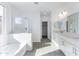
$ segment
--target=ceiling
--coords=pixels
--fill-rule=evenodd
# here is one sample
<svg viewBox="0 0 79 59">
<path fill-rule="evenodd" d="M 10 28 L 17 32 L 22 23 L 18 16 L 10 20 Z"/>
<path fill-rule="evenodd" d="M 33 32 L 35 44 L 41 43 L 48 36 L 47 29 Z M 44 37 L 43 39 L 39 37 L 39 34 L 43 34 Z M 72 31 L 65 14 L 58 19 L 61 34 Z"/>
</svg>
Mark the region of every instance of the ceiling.
<svg viewBox="0 0 79 59">
<path fill-rule="evenodd" d="M 55 2 L 40 2 L 36 4 L 34 3 L 36 2 L 11 2 L 8 4 L 10 4 L 16 7 L 17 8 L 21 11 L 25 13 L 26 12 L 31 11 L 29 12 L 34 11 L 43 11 L 41 12 L 45 11 L 43 12 L 49 12 L 56 8 L 63 3 Z"/>
<path fill-rule="evenodd" d="M 79 3 L 77 2 L 9 2 L 7 3 L 14 7 L 18 9 L 16 10 L 18 10 L 24 14 L 26 14 L 28 11 L 28 13 L 30 12 L 34 12 L 38 11 L 36 12 L 40 11 L 42 15 L 49 14 L 52 12 L 54 13 L 52 13 L 53 15 L 57 14 L 57 15 L 64 10 L 68 11 L 68 14 L 71 14 L 79 11 L 79 5 L 78 7 Z"/>
</svg>

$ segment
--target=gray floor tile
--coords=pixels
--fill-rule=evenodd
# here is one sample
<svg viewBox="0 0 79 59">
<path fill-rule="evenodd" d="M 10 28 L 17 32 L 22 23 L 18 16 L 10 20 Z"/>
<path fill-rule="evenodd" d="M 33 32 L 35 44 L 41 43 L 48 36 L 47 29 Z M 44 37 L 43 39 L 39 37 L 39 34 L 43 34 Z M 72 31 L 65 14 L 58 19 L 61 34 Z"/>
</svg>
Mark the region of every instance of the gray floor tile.
<svg viewBox="0 0 79 59">
<path fill-rule="evenodd" d="M 24 56 L 35 56 L 36 50 L 43 47 L 47 47 L 51 45 L 49 44 L 44 44 L 51 41 L 48 40 L 46 39 L 43 40 L 42 38 L 42 42 L 34 42 L 33 45 L 33 49 L 34 50 L 25 52 Z M 56 50 L 58 51 L 54 51 L 43 55 L 41 56 L 65 56 L 63 52 L 60 50 Z"/>
</svg>

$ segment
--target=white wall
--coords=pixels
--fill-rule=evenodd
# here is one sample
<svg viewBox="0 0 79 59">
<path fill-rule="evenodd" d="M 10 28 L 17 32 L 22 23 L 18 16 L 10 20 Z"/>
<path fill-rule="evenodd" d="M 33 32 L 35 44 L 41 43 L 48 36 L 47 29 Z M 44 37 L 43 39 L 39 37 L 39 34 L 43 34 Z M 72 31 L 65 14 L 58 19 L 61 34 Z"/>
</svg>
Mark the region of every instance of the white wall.
<svg viewBox="0 0 79 59">
<path fill-rule="evenodd" d="M 40 16 L 40 12 L 36 12 L 38 13 L 32 13 L 32 30 L 33 42 L 40 42 L 41 38 L 41 23 Z"/>
<path fill-rule="evenodd" d="M 28 17 L 31 21 L 29 25 L 31 29 L 32 33 L 32 38 L 33 42 L 40 42 L 41 38 L 41 26 L 40 13 L 39 11 L 34 11 L 36 12 L 27 12 L 22 16 L 24 16 Z"/>
</svg>

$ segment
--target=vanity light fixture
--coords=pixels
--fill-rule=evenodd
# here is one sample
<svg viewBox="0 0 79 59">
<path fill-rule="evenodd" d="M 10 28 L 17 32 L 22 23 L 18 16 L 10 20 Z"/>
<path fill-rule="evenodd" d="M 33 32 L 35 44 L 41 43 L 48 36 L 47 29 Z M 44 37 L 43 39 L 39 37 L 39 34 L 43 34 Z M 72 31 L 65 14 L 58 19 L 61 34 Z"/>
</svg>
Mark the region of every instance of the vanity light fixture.
<svg viewBox="0 0 79 59">
<path fill-rule="evenodd" d="M 67 16 L 67 11 L 63 10 L 65 11 L 60 12 L 58 16 L 62 18 L 66 16 Z"/>
<path fill-rule="evenodd" d="M 58 13 L 60 14 L 57 16 L 62 17 L 63 17 L 63 12 L 60 12 L 62 13 Z"/>
<path fill-rule="evenodd" d="M 67 15 L 67 11 L 63 11 L 63 15 L 66 16 Z"/>
</svg>

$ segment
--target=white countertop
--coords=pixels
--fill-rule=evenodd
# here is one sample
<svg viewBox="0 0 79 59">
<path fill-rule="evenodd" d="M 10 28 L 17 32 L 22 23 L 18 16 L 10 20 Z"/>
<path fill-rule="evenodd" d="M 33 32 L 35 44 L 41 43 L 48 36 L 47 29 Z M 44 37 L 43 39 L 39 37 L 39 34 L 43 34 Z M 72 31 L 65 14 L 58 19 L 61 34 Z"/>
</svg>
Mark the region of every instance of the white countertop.
<svg viewBox="0 0 79 59">
<path fill-rule="evenodd" d="M 75 46 L 79 46 L 79 33 L 72 33 L 68 32 L 60 33 L 55 32 L 59 37 L 63 39 L 63 38 L 67 41 L 75 45 Z"/>
</svg>

